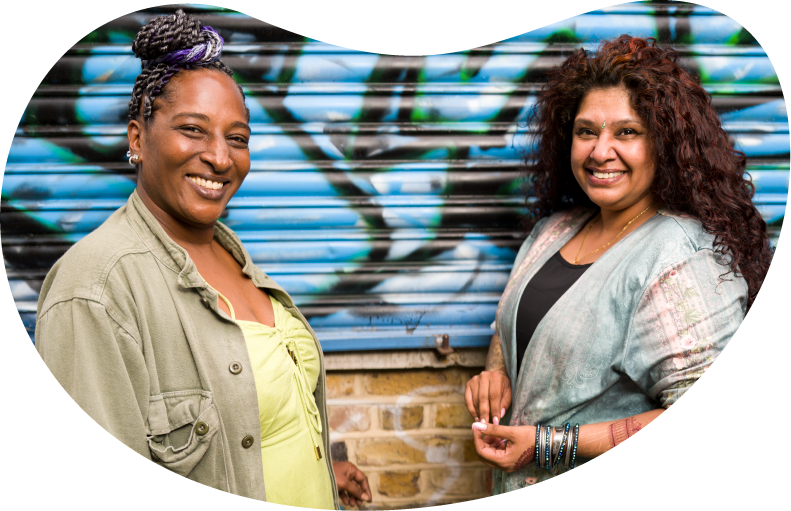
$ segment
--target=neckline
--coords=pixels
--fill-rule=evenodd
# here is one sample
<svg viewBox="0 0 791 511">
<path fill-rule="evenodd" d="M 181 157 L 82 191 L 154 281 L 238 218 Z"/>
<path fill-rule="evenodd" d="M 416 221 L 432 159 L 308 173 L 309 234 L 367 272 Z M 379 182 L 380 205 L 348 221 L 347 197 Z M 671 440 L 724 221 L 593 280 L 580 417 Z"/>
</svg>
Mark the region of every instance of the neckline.
<svg viewBox="0 0 791 511">
<path fill-rule="evenodd" d="M 584 264 L 576 265 L 564 259 L 559 249 L 554 256 L 559 262 L 561 264 L 565 267 L 571 269 L 579 270 L 580 269 L 586 269 L 591 266 L 595 263 L 595 261 L 590 263 Z"/>
<path fill-rule="evenodd" d="M 208 287 L 216 293 L 217 293 L 218 297 L 224 301 L 228 307 L 231 314 L 230 319 L 238 324 L 241 323 L 263 327 L 270 329 L 277 329 L 277 321 L 276 314 L 273 314 L 273 325 L 271 326 L 255 321 L 239 319 L 236 318 L 234 309 L 231 303 L 227 298 L 214 288 L 204 279 L 204 281 Z M 270 293 L 265 293 L 269 299 L 274 311 L 275 307 L 275 300 Z"/>
</svg>

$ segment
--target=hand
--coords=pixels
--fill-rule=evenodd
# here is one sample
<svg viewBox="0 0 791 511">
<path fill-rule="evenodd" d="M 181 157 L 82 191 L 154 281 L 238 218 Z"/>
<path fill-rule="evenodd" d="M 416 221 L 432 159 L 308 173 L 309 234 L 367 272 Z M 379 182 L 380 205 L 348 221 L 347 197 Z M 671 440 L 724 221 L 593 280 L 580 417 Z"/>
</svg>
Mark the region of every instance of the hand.
<svg viewBox="0 0 791 511">
<path fill-rule="evenodd" d="M 465 392 L 465 400 L 468 411 L 476 421 L 498 425 L 511 403 L 511 383 L 506 373 L 499 371 L 484 371 L 468 381 Z"/>
<path fill-rule="evenodd" d="M 362 501 L 371 502 L 372 499 L 367 476 L 353 464 L 347 461 L 333 462 L 332 463 L 340 498 L 344 505 L 349 506 L 358 506 Z"/>
<path fill-rule="evenodd" d="M 472 426 L 475 447 L 479 458 L 486 465 L 509 473 L 521 469 L 529 463 L 535 462 L 535 440 L 536 430 L 535 426 L 502 426 L 477 422 Z M 506 442 L 493 441 L 492 438 L 504 440 Z"/>
</svg>

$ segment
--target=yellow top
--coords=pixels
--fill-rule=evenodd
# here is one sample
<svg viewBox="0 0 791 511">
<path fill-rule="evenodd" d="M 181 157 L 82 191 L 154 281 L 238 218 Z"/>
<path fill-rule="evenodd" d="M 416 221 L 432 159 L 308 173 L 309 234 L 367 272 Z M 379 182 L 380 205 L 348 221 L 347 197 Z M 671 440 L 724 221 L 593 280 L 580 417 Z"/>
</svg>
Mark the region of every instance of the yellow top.
<svg viewBox="0 0 791 511">
<path fill-rule="evenodd" d="M 274 327 L 251 321 L 237 320 L 231 303 L 218 292 L 218 296 L 228 305 L 232 318 L 242 329 L 254 373 L 259 406 L 263 468 L 267 501 L 291 506 L 324 509 L 334 509 L 333 489 L 325 460 L 319 458 L 329 453 L 320 453 L 321 437 L 321 420 L 313 394 L 317 384 L 320 368 L 319 355 L 312 336 L 301 321 L 293 316 L 274 298 L 270 296 L 275 318 Z"/>
</svg>

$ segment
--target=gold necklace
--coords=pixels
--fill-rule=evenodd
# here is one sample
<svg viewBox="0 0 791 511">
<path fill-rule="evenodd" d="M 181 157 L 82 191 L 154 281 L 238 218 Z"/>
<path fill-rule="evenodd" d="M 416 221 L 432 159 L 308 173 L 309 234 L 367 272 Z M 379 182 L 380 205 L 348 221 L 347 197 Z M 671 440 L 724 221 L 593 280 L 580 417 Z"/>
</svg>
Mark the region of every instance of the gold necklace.
<svg viewBox="0 0 791 511">
<path fill-rule="evenodd" d="M 636 220 L 643 214 L 650 209 L 651 205 L 650 205 L 627 223 L 623 228 L 613 239 L 603 246 L 589 253 L 580 259 L 579 255 L 583 246 L 586 238 L 593 225 L 598 219 L 598 217 L 592 222 L 589 224 L 587 229 L 584 235 L 577 253 L 573 264 L 577 265 L 579 261 L 588 257 L 596 253 L 612 244 L 626 229 L 628 226 Z"/>
</svg>

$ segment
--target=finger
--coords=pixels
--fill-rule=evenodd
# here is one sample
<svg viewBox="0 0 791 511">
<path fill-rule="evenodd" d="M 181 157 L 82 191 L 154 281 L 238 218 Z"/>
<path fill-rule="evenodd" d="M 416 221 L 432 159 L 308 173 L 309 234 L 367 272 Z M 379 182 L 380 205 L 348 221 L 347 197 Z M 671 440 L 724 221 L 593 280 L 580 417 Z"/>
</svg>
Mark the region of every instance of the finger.
<svg viewBox="0 0 791 511">
<path fill-rule="evenodd" d="M 356 481 L 351 478 L 350 477 L 344 489 L 348 492 L 350 496 L 355 498 L 360 498 L 363 492 L 362 488 L 360 486 Z"/>
<path fill-rule="evenodd" d="M 494 436 L 502 439 L 506 439 L 512 441 L 516 441 L 516 428 L 511 426 L 498 425 L 492 424 L 486 424 L 481 422 L 477 422 L 472 425 L 473 429 L 478 430 L 483 435 Z"/>
<path fill-rule="evenodd" d="M 474 420 L 478 420 L 477 410 L 474 405 L 471 388 L 476 377 L 475 377 L 468 381 L 465 391 L 465 403 L 468 411 Z"/>
<path fill-rule="evenodd" d="M 503 415 L 504 416 L 507 409 L 510 408 L 512 397 L 512 393 L 511 388 L 510 381 L 506 380 L 504 382 L 504 387 L 503 396 L 501 400 L 501 419 Z"/>
<path fill-rule="evenodd" d="M 350 506 L 348 495 L 345 491 L 341 491 L 340 493 L 339 491 L 339 496 L 344 505 Z"/>
<path fill-rule="evenodd" d="M 501 404 L 503 392 L 503 385 L 505 381 L 500 374 L 490 379 L 488 394 L 489 396 L 489 405 L 492 417 L 492 422 L 497 425 L 499 423 L 501 408 Z M 494 420 L 496 417 L 497 421 Z"/>
<path fill-rule="evenodd" d="M 353 476 L 355 480 L 359 485 L 361 487 L 362 491 L 359 497 L 361 501 L 371 502 L 372 497 L 367 476 L 360 470 L 356 469 L 354 476 Z"/>
<path fill-rule="evenodd" d="M 368 477 L 358 468 L 351 463 L 349 465 L 350 469 L 348 475 L 349 482 L 347 490 L 353 496 L 355 500 L 369 500 L 371 497 L 371 490 L 368 484 Z"/>
<path fill-rule="evenodd" d="M 489 390 L 491 380 L 489 376 L 484 376 L 482 373 L 478 391 L 478 408 L 480 420 L 484 422 L 489 422 L 490 417 L 489 413 L 490 409 L 489 402 L 490 401 Z"/>
</svg>

